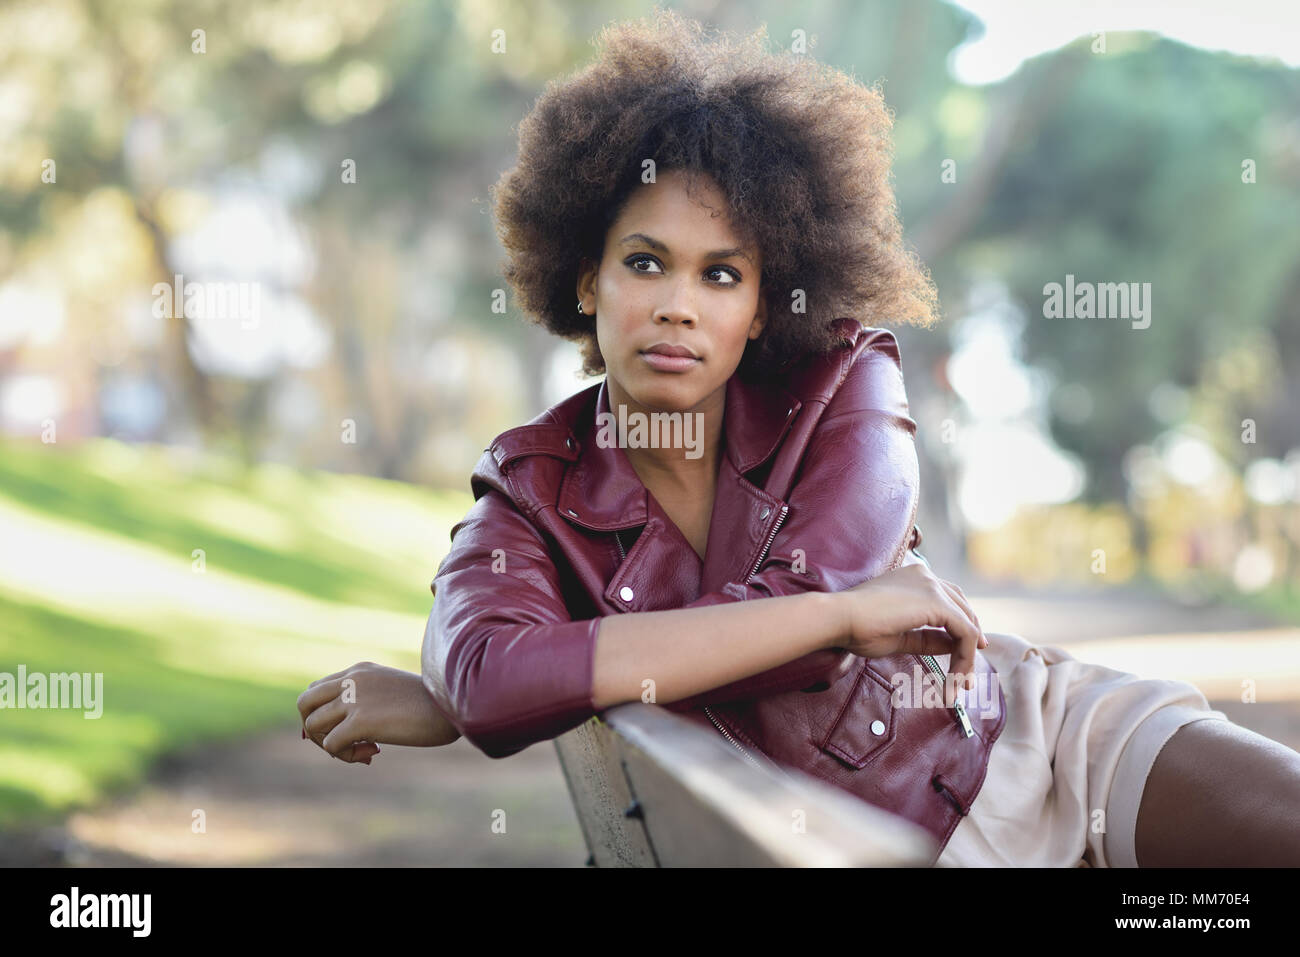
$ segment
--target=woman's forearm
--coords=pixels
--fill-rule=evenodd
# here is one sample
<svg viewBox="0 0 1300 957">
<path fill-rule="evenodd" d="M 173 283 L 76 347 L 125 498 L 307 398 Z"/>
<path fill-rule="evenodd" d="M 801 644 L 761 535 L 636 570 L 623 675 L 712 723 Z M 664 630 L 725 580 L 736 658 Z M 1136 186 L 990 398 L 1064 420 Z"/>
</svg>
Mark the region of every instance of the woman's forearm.
<svg viewBox="0 0 1300 957">
<path fill-rule="evenodd" d="M 776 667 L 820 649 L 836 647 L 847 633 L 841 606 L 834 593 L 808 592 L 801 594 L 693 608 L 611 615 L 601 619 L 596 643 L 593 682 L 593 703 L 598 710 L 625 702 L 643 700 L 646 679 L 653 681 L 654 701 L 665 705 Z"/>
</svg>

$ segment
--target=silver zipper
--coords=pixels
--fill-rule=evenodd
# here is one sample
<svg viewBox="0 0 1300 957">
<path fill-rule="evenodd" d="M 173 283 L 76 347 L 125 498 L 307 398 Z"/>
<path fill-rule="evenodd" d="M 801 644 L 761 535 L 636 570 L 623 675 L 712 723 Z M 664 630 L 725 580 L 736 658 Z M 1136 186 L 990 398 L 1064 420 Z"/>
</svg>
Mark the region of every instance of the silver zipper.
<svg viewBox="0 0 1300 957">
<path fill-rule="evenodd" d="M 964 708 L 959 700 L 955 700 L 953 709 L 961 725 L 965 737 L 969 738 L 974 734 L 973 729 Z M 919 656 L 923 662 L 942 682 L 946 680 L 945 672 L 932 655 L 924 654 Z"/>
<path fill-rule="evenodd" d="M 717 719 L 713 714 L 708 706 L 705 706 L 703 710 L 720 733 L 734 746 L 738 749 L 744 758 L 757 768 L 761 768 L 761 766 L 757 761 L 726 729 Z"/>
<path fill-rule="evenodd" d="M 745 584 L 750 581 L 766 556 L 777 533 L 788 512 L 788 506 L 782 504 L 781 512 L 766 541 L 755 564 L 746 577 Z M 703 709 L 708 718 L 725 738 L 738 749 L 747 760 L 756 767 L 761 767 L 749 751 L 740 744 L 726 729 L 714 715 L 709 707 L 705 705 Z"/>
<path fill-rule="evenodd" d="M 773 527 L 759 556 L 746 578 L 744 583 L 748 583 L 756 573 L 771 546 L 776 535 L 788 512 L 788 506 L 782 504 L 781 511 Z"/>
<path fill-rule="evenodd" d="M 741 745 L 734 738 L 721 724 L 706 705 L 704 710 L 709 719 L 724 737 L 739 750 L 746 759 L 756 767 L 761 767 L 750 753 Z M 619 549 L 621 560 L 626 558 L 618 531 L 615 529 L 615 538 Z M 769 546 L 771 540 L 769 537 Z"/>
</svg>

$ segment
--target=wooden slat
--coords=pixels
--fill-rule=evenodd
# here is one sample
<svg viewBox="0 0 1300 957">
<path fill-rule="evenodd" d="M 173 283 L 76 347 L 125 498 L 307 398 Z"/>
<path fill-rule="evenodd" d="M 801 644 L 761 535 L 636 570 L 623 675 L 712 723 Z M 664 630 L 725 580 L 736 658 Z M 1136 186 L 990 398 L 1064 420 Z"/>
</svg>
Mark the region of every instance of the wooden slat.
<svg viewBox="0 0 1300 957">
<path fill-rule="evenodd" d="M 632 702 L 606 711 L 603 724 L 586 724 L 556 741 L 593 859 L 602 866 L 926 866 L 936 846 L 930 834 L 908 821 L 874 807 L 830 785 L 794 771 L 781 774 L 753 766 L 719 737 L 660 707 Z M 640 819 L 624 814 L 634 801 Z"/>
<path fill-rule="evenodd" d="M 624 814 L 632 801 L 614 737 L 610 729 L 600 718 L 595 717 L 554 740 L 558 756 L 593 863 L 601 867 L 624 867 L 657 866 L 642 821 Z"/>
</svg>

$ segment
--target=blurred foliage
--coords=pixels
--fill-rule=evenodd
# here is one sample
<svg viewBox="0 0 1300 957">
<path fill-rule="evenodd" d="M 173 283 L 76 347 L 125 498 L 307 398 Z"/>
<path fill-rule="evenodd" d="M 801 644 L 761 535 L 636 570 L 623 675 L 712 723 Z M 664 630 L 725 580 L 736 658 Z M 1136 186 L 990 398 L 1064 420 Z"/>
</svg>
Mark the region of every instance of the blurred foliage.
<svg viewBox="0 0 1300 957">
<path fill-rule="evenodd" d="M 1024 360 L 1049 370 L 1058 385 L 1081 384 L 1091 398 L 1091 414 L 1074 421 L 1052 416 L 1055 439 L 1088 462 L 1092 501 L 1122 499 L 1126 487 L 1119 461 L 1129 448 L 1150 439 L 1168 424 L 1155 417 L 1147 400 L 1158 386 L 1173 384 L 1206 398 L 1190 419 L 1207 428 L 1219 452 L 1240 465 L 1259 455 L 1281 455 L 1300 444 L 1300 393 L 1294 384 L 1300 368 L 1300 164 L 1300 72 L 1193 49 L 1165 39 L 1142 37 L 1118 52 L 1091 54 L 1083 43 L 1056 56 L 1078 59 L 1072 83 L 1031 137 L 1009 149 L 1004 168 L 966 243 L 963 260 L 995 273 L 1008 284 L 1029 317 L 1024 330 Z M 1044 284 L 1063 281 L 1069 272 L 1079 281 L 1152 283 L 1151 327 L 1134 330 L 1126 320 L 1043 319 Z M 1244 346 L 1250 358 L 1276 360 L 1235 377 L 1216 374 L 1221 358 Z M 1258 444 L 1252 449 L 1239 441 L 1240 421 L 1247 416 L 1258 421 Z M 1256 163 L 1256 182 L 1243 183 L 1244 161 Z M 1050 67 L 1033 61 L 1025 66 L 1031 76 Z"/>
<path fill-rule="evenodd" d="M 987 575 L 1002 578 L 1014 578 L 1030 585 L 1062 582 L 1109 584 L 1127 582 L 1137 573 L 1138 554 L 1135 550 L 1130 520 L 1122 507 L 1114 505 L 1093 508 L 1082 503 L 1050 507 L 1024 508 L 1013 519 L 995 531 L 973 533 L 967 540 L 971 563 Z"/>
<path fill-rule="evenodd" d="M 182 0 L 16 0 L 0 8 L 0 388 L 26 375 L 56 377 L 65 395 L 60 438 L 113 433 L 106 393 L 123 382 L 154 382 L 165 397 L 163 421 L 143 438 L 275 461 L 466 488 L 467 473 L 491 437 L 544 409 L 550 360 L 558 344 L 517 315 L 492 313 L 501 257 L 488 207 L 488 189 L 514 158 L 516 125 L 545 85 L 590 61 L 592 38 L 606 22 L 649 14 L 651 2 L 566 3 L 559 0 L 338 0 Z M 936 332 L 899 331 L 912 401 L 957 402 L 942 371 L 975 290 L 991 278 L 1004 285 L 1022 320 L 1022 357 L 1054 384 L 1043 413 L 1053 439 L 1087 466 L 1082 501 L 1095 508 L 1133 498 L 1125 458 L 1173 427 L 1194 425 L 1235 469 L 1300 446 L 1300 106 L 1300 70 L 1185 46 L 1152 34 L 1109 32 L 1104 53 L 1088 37 L 1027 62 L 1004 82 L 973 88 L 955 82 L 947 70 L 952 51 L 979 28 L 971 15 L 940 0 L 837 0 L 804 6 L 696 1 L 670 4 L 714 27 L 744 33 L 764 24 L 774 49 L 802 30 L 810 55 L 881 87 L 896 116 L 894 180 L 906 234 L 935 276 L 948 323 Z M 254 279 L 280 298 L 259 337 L 284 334 L 286 302 L 304 302 L 328 333 L 329 350 L 311 362 L 287 348 L 255 372 L 235 375 L 212 361 L 191 318 L 150 322 L 151 287 L 183 271 L 195 280 Z M 1080 282 L 1151 282 L 1153 323 L 1142 331 L 1121 320 L 1043 319 L 1044 286 L 1071 274 Z M 233 195 L 253 208 L 223 233 L 224 251 L 267 250 L 229 275 L 192 254 L 193 233 L 230 212 Z M 952 463 L 919 442 L 929 513 L 948 522 Z M 7 285 L 56 290 L 58 303 L 23 326 L 24 300 L 4 297 Z M 1133 546 L 1143 555 L 1152 536 L 1134 510 Z M 45 161 L 57 163 L 57 181 L 42 182 Z M 1255 424 L 1255 442 L 1240 440 L 1245 420 Z M 1255 182 L 1242 182 L 1244 162 L 1254 163 Z M 352 422 L 357 442 L 339 441 Z"/>
</svg>

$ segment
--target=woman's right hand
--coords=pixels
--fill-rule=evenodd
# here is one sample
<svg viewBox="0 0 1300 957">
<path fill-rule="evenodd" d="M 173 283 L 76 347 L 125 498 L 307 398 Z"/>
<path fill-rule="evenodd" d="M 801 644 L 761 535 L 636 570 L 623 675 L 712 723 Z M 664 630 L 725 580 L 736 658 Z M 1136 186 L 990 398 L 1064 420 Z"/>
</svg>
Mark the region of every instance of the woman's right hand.
<svg viewBox="0 0 1300 957">
<path fill-rule="evenodd" d="M 420 674 L 369 662 L 360 662 L 344 670 L 314 681 L 298 698 L 297 705 L 303 724 L 303 734 L 330 754 L 346 762 L 370 763 L 382 743 L 418 747 L 434 747 L 453 743 L 461 734 L 441 712 L 424 686 Z"/>
<path fill-rule="evenodd" d="M 919 562 L 896 568 L 840 593 L 844 618 L 844 635 L 838 645 L 861 657 L 876 658 L 899 654 L 951 654 L 948 674 L 960 676 L 965 688 L 973 687 L 976 650 L 987 646 L 987 640 L 969 603 L 959 587 L 938 577 L 926 564 Z"/>
</svg>

